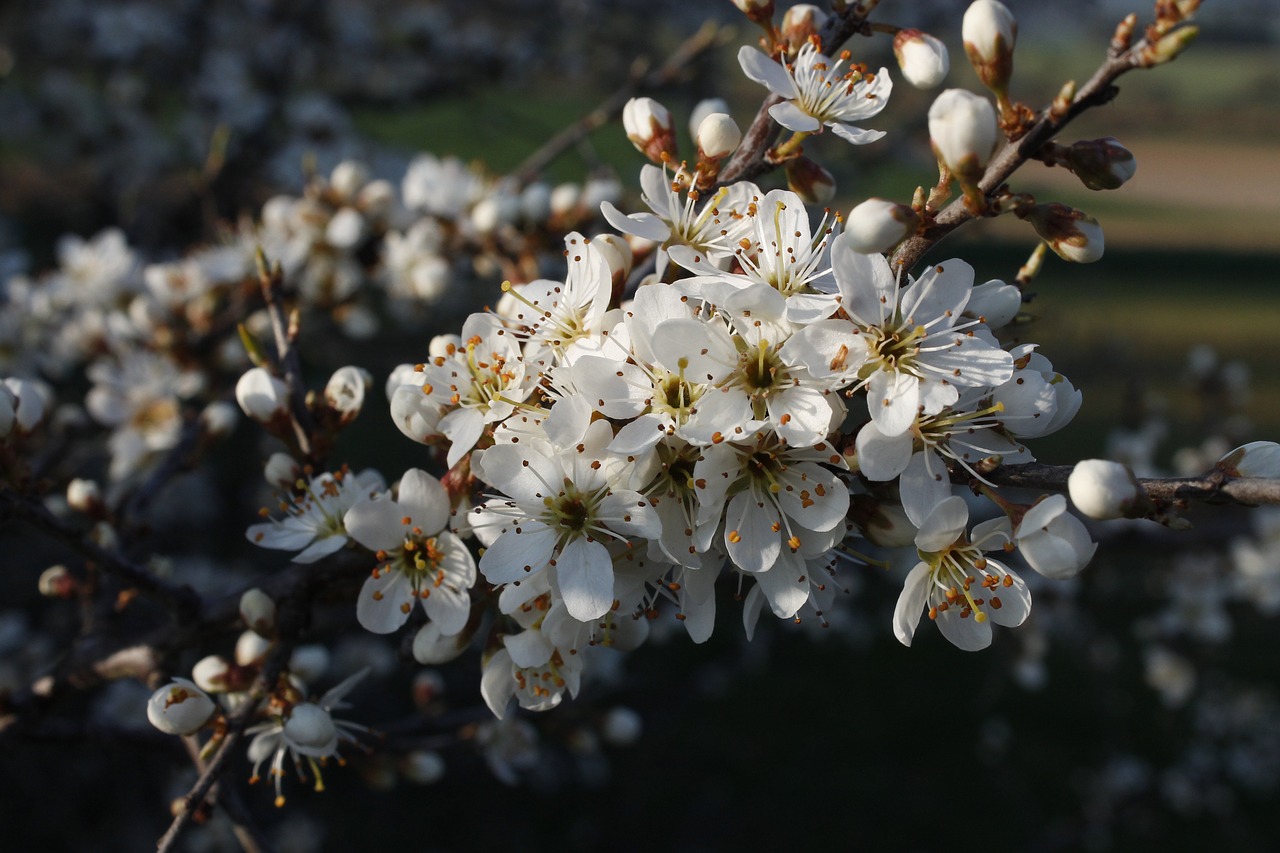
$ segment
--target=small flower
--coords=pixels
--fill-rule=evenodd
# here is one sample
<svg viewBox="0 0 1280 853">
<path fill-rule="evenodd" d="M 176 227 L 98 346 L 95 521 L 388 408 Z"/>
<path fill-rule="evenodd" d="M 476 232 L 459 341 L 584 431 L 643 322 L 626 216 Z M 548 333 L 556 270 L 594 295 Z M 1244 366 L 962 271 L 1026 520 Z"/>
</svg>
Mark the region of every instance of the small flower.
<svg viewBox="0 0 1280 853">
<path fill-rule="evenodd" d="M 962 498 L 953 495 L 938 503 L 917 534 L 915 541 L 921 560 L 908 575 L 895 609 L 894 633 L 905 646 L 910 646 L 922 612 L 926 610 L 945 638 L 962 650 L 975 651 L 990 646 L 992 634 L 989 622 L 1014 627 L 1021 624 L 1030 612 L 1031 596 L 1024 581 L 1004 565 L 983 555 L 983 551 L 1002 547 L 1009 539 L 997 528 L 1008 521 L 1002 518 L 980 524 L 967 537 L 968 509 Z"/>
<path fill-rule="evenodd" d="M 770 115 L 783 127 L 796 132 L 819 132 L 825 124 L 838 136 L 855 145 L 867 144 L 885 136 L 883 131 L 865 130 L 852 124 L 876 116 L 886 105 L 893 85 L 884 67 L 876 74 L 869 74 L 863 65 L 847 65 L 851 55 L 846 50 L 834 61 L 820 53 L 814 42 L 810 40 L 799 50 L 793 63 L 781 65 L 754 47 L 743 46 L 739 53 L 739 61 L 747 77 L 763 85 L 786 100 L 771 107 Z"/>
<path fill-rule="evenodd" d="M 349 539 L 343 520 L 345 513 L 359 502 L 368 500 L 386 488 L 380 473 L 370 470 L 353 476 L 344 470 L 317 476 L 304 485 L 301 493 L 288 502 L 282 502 L 280 508 L 286 514 L 283 518 L 252 525 L 246 531 L 246 538 L 260 547 L 282 550 L 302 549 L 292 559 L 299 563 L 312 563 L 341 549 Z"/>
<path fill-rule="evenodd" d="M 1089 562 L 1097 548 L 1097 543 L 1093 542 L 1083 524 L 1067 510 L 1067 499 L 1059 493 L 1040 501 L 1023 516 L 1014 533 L 1018 549 L 1031 567 L 1044 576 L 1055 579 L 1064 579 L 1074 576 Z"/>
<path fill-rule="evenodd" d="M 153 693 L 147 705 L 148 720 L 158 729 L 166 734 L 189 735 L 199 730 L 214 714 L 216 706 L 212 699 L 191 681 L 178 678 Z"/>
<path fill-rule="evenodd" d="M 349 536 L 378 554 L 380 562 L 360 590 L 356 615 L 362 627 L 379 635 L 397 630 L 408 618 L 416 599 L 445 637 L 455 635 L 464 628 L 470 615 L 470 589 L 476 578 L 476 565 L 462 540 L 446 529 L 450 514 L 449 496 L 438 480 L 420 469 L 410 469 L 401 480 L 397 500 L 360 502 L 347 511 L 344 521 Z"/>
<path fill-rule="evenodd" d="M 283 806 L 285 801 L 282 793 L 283 767 L 286 755 L 291 759 L 300 778 L 305 780 L 304 759 L 314 778 L 314 790 L 324 791 L 321 766 L 327 758 L 337 756 L 341 742 L 355 742 L 354 731 L 367 731 L 366 727 L 352 722 L 334 719 L 331 712 L 347 706 L 341 701 L 368 670 L 361 670 L 328 691 L 319 700 L 273 703 L 274 719 L 251 727 L 245 733 L 254 736 L 247 749 L 248 759 L 254 763 L 250 784 L 258 783 L 260 767 L 267 758 L 271 757 L 270 774 L 274 779 L 276 807 Z"/>
</svg>

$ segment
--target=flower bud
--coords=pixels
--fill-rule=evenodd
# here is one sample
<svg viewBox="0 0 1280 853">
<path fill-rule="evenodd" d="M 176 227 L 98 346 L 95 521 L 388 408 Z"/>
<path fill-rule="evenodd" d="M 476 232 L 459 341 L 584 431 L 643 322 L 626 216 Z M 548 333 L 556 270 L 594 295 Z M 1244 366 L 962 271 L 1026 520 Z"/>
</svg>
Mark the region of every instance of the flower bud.
<svg viewBox="0 0 1280 853">
<path fill-rule="evenodd" d="M 212 402 L 201 411 L 199 418 L 200 425 L 204 433 L 211 438 L 220 439 L 229 435 L 234 429 L 239 420 L 239 414 L 234 406 L 228 402 L 220 400 Z"/>
<path fill-rule="evenodd" d="M 76 581 L 65 565 L 60 564 L 49 567 L 42 572 L 37 583 L 37 588 L 41 595 L 51 598 L 69 598 L 75 593 L 77 586 Z"/>
<path fill-rule="evenodd" d="M 227 692 L 231 686 L 232 668 L 230 663 L 224 658 L 218 655 L 209 655 L 197 662 L 192 670 L 192 680 L 203 690 L 210 693 Z"/>
<path fill-rule="evenodd" d="M 329 713 L 314 703 L 306 702 L 295 706 L 284 726 L 284 735 L 288 742 L 292 743 L 301 754 L 317 757 L 332 754 L 337 742 L 337 730 Z"/>
<path fill-rule="evenodd" d="M 267 423 L 288 413 L 288 389 L 284 382 L 270 374 L 265 368 L 255 367 L 245 372 L 238 380 L 235 391 L 236 400 L 247 416 L 260 423 Z"/>
<path fill-rule="evenodd" d="M 1083 212 L 1062 204 L 1056 202 L 1035 205 L 1024 217 L 1053 251 L 1065 260 L 1078 263 L 1091 263 L 1101 258 L 1104 251 L 1104 235 L 1097 220 Z"/>
<path fill-rule="evenodd" d="M 442 407 L 423 393 L 423 387 L 411 384 L 406 384 L 398 387 L 393 391 L 390 402 L 391 415 L 396 426 L 407 437 L 420 443 L 431 443 L 442 436 L 437 426 L 443 415 Z"/>
<path fill-rule="evenodd" d="M 73 510 L 90 515 L 96 514 L 104 508 L 101 490 L 97 482 L 90 480 L 77 478 L 70 481 L 67 490 L 67 503 Z"/>
<path fill-rule="evenodd" d="M 412 653 L 418 662 L 427 665 L 437 665 L 446 663 L 458 657 L 468 645 L 471 637 L 465 630 L 459 634 L 446 636 L 442 635 L 436 621 L 429 621 L 416 633 L 412 646 Z"/>
<path fill-rule="evenodd" d="M 895 56 L 904 77 L 912 86 L 922 89 L 929 89 L 940 84 L 949 71 L 949 54 L 944 44 L 936 38 L 917 29 L 903 29 L 896 34 L 893 44 Z"/>
<path fill-rule="evenodd" d="M 721 98 L 708 98 L 700 101 L 694 106 L 690 114 L 689 125 L 690 136 L 696 139 L 699 127 L 705 118 L 714 113 L 730 114 L 730 109 L 727 102 Z"/>
<path fill-rule="evenodd" d="M 1017 32 L 1017 23 L 1009 9 L 997 0 L 975 0 L 966 10 L 962 24 L 962 37 L 966 54 L 984 85 L 1001 97 L 1005 97 L 1013 66 L 1013 53 Z"/>
<path fill-rule="evenodd" d="M 326 646 L 315 644 L 297 646 L 291 654 L 288 667 L 292 674 L 306 683 L 314 683 L 324 676 L 330 665 L 331 656 Z"/>
<path fill-rule="evenodd" d="M 526 186 L 521 192 L 519 200 L 521 218 L 526 222 L 533 225 L 538 225 L 543 223 L 552 215 L 551 200 L 552 191 L 550 186 L 543 182 L 533 182 Z"/>
<path fill-rule="evenodd" d="M 704 118 L 696 131 L 695 138 L 700 156 L 707 159 L 718 160 L 730 155 L 740 144 L 742 137 L 741 130 L 731 116 L 725 113 L 711 113 Z"/>
<path fill-rule="evenodd" d="M 264 466 L 264 478 L 269 485 L 281 491 L 290 491 L 303 472 L 302 467 L 295 459 L 285 452 L 276 452 L 271 455 Z"/>
<path fill-rule="evenodd" d="M 252 630 L 246 630 L 240 635 L 235 646 L 235 662 L 241 666 L 250 666 L 258 663 L 265 657 L 271 646 L 271 641 Z"/>
<path fill-rule="evenodd" d="M 1148 47 L 1141 57 L 1144 68 L 1166 63 L 1176 59 L 1190 44 L 1198 36 L 1199 28 L 1195 26 L 1186 26 L 1173 31 L 1160 38 L 1155 44 Z"/>
<path fill-rule="evenodd" d="M 329 221 L 325 230 L 325 242 L 331 246 L 340 250 L 353 250 L 361 241 L 367 233 L 366 223 L 363 215 L 353 208 L 344 206 L 337 211 Z"/>
<path fill-rule="evenodd" d="M 189 735 L 199 730 L 212 716 L 216 708 L 212 699 L 193 683 L 185 679 L 175 680 L 153 693 L 147 705 L 147 717 L 155 727 L 166 734 Z"/>
<path fill-rule="evenodd" d="M 930 107 L 928 114 L 928 124 L 932 147 L 939 161 L 966 186 L 973 186 L 977 184 L 999 140 L 999 132 L 995 110 L 989 100 L 962 89 L 949 89 L 941 93 Z"/>
<path fill-rule="evenodd" d="M 579 207 L 581 199 L 582 190 L 580 186 L 571 182 L 567 182 L 558 185 L 551 190 L 550 205 L 553 216 L 566 217 L 572 215 Z"/>
<path fill-rule="evenodd" d="M 601 726 L 601 734 L 606 742 L 615 746 L 629 746 L 637 742 L 643 730 L 643 722 L 639 714 L 629 708 L 622 706 L 616 706 L 606 713 Z"/>
<path fill-rule="evenodd" d="M 4 384 L 17 402 L 14 408 L 13 422 L 20 433 L 29 434 L 43 421 L 49 413 L 53 402 L 53 394 L 48 385 L 39 380 L 9 378 L 4 380 Z"/>
<path fill-rule="evenodd" d="M 262 590 L 258 588 L 247 589 L 242 595 L 239 604 L 239 610 L 241 617 L 247 626 L 257 633 L 265 636 L 271 634 L 274 630 L 276 614 L 276 606 L 273 600 Z"/>
<path fill-rule="evenodd" d="M 867 254 L 884 252 L 914 233 L 919 223 L 918 214 L 911 207 L 878 198 L 871 198 L 855 206 L 849 213 L 843 234 L 846 242 L 857 252 Z"/>
<path fill-rule="evenodd" d="M 373 378 L 369 371 L 355 366 L 347 366 L 337 369 L 324 388 L 325 399 L 331 409 L 340 414 L 341 423 L 345 425 L 355 418 L 361 410 L 367 390 L 372 386 Z"/>
<path fill-rule="evenodd" d="M 1125 517 L 1139 500 L 1140 489 L 1132 473 L 1126 466 L 1110 460 L 1088 459 L 1077 463 L 1068 478 L 1068 490 L 1073 504 L 1088 517 L 1100 520 L 1105 520 Z"/>
<path fill-rule="evenodd" d="M 806 157 L 801 156 L 787 161 L 785 170 L 789 189 L 797 194 L 805 203 L 824 205 L 831 201 L 836 191 L 836 184 L 834 176 L 824 168 Z"/>
<path fill-rule="evenodd" d="M 772 20 L 775 9 L 775 0 L 732 0 L 733 4 L 753 22 L 759 24 L 763 24 Z"/>
<path fill-rule="evenodd" d="M 674 159 L 678 153 L 672 120 L 667 108 L 650 97 L 631 98 L 624 107 L 622 117 L 625 132 L 634 146 L 652 162 L 659 163 Z"/>
<path fill-rule="evenodd" d="M 1255 441 L 1234 449 L 1222 457 L 1215 466 L 1232 476 L 1268 478 L 1280 478 L 1280 444 L 1269 441 Z"/>
<path fill-rule="evenodd" d="M 422 785 L 434 784 L 439 781 L 445 776 L 446 766 L 442 757 L 436 752 L 428 750 L 416 750 L 406 755 L 400 766 L 401 773 L 410 781 Z"/>
<path fill-rule="evenodd" d="M 782 41 L 787 45 L 789 53 L 794 54 L 812 37 L 817 35 L 827 20 L 827 14 L 816 5 L 801 3 L 788 8 L 783 17 L 779 31 Z M 772 9 L 769 16 L 772 17 Z"/>
<path fill-rule="evenodd" d="M 329 183 L 334 192 L 344 200 L 353 199 L 369 180 L 370 172 L 364 164 L 353 160 L 347 160 L 339 163 L 332 171 Z"/>
<path fill-rule="evenodd" d="M 1076 142 L 1067 148 L 1063 155 L 1063 164 L 1081 179 L 1082 183 L 1088 188 L 1094 190 L 1116 189 L 1133 177 L 1136 171 L 1136 162 L 1133 153 L 1112 137 Z"/>
</svg>

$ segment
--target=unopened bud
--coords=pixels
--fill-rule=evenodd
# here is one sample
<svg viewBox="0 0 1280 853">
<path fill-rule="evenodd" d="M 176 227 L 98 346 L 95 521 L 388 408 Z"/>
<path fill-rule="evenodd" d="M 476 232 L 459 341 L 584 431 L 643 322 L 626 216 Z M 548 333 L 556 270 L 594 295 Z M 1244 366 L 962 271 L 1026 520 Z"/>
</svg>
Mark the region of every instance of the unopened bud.
<svg viewBox="0 0 1280 853">
<path fill-rule="evenodd" d="M 1269 441 L 1255 441 L 1237 448 L 1222 457 L 1215 466 L 1233 476 L 1267 478 L 1280 478 L 1280 444 Z"/>
<path fill-rule="evenodd" d="M 331 409 L 338 413 L 343 424 L 348 423 L 358 415 L 362 407 L 367 392 L 373 381 L 372 375 L 365 369 L 354 366 L 345 366 L 334 372 L 325 387 L 324 392 L 325 399 Z"/>
<path fill-rule="evenodd" d="M 446 770 L 444 759 L 436 752 L 428 750 L 416 750 L 406 755 L 401 764 L 400 769 L 405 778 L 414 783 L 424 785 L 433 784 L 439 781 L 444 777 Z"/>
<path fill-rule="evenodd" d="M 276 452 L 271 455 L 264 466 L 264 478 L 269 485 L 283 492 L 290 491 L 303 473 L 301 465 L 292 457 L 288 454 L 283 452 Z"/>
<path fill-rule="evenodd" d="M 291 674 L 309 684 L 319 681 L 329 669 L 331 658 L 329 651 L 325 646 L 316 644 L 309 644 L 296 647 L 291 654 L 288 667 Z"/>
<path fill-rule="evenodd" d="M 242 594 L 239 604 L 239 610 L 241 617 L 247 626 L 257 633 L 265 636 L 271 634 L 274 630 L 276 614 L 276 606 L 273 600 L 262 590 L 256 587 L 247 590 Z"/>
<path fill-rule="evenodd" d="M 816 5 L 801 3 L 788 8 L 783 17 L 780 29 L 781 40 L 787 45 L 789 54 L 795 54 L 802 46 L 819 33 L 828 18 L 827 14 Z"/>
<path fill-rule="evenodd" d="M 939 85 L 949 72 L 949 54 L 944 44 L 936 38 L 917 29 L 903 29 L 896 34 L 893 44 L 895 56 L 905 79 L 915 88 L 928 89 Z"/>
<path fill-rule="evenodd" d="M 698 127 L 695 137 L 700 156 L 705 159 L 718 160 L 727 156 L 737 148 L 742 138 L 741 130 L 731 116 L 725 113 L 713 113 L 706 116 Z"/>
<path fill-rule="evenodd" d="M 1176 59 L 1191 43 L 1198 36 L 1199 28 L 1195 26 L 1187 26 L 1175 30 L 1160 38 L 1155 44 L 1150 46 L 1142 54 L 1142 64 L 1147 67 L 1163 64 Z"/>
<path fill-rule="evenodd" d="M 416 633 L 412 646 L 413 657 L 420 663 L 428 665 L 439 665 L 457 658 L 468 645 L 470 636 L 465 630 L 457 635 L 442 635 L 435 621 L 429 621 Z"/>
<path fill-rule="evenodd" d="M 210 693 L 227 692 L 231 687 L 232 667 L 229 661 L 218 655 L 209 655 L 197 662 L 192 670 L 192 680 L 203 690 Z"/>
<path fill-rule="evenodd" d="M 1081 211 L 1055 202 L 1035 205 L 1023 218 L 1030 222 L 1037 233 L 1053 251 L 1065 260 L 1077 263 L 1090 263 L 1100 259 L 1104 251 L 1104 234 L 1097 220 Z"/>
<path fill-rule="evenodd" d="M 368 231 L 365 219 L 361 212 L 351 207 L 344 206 L 337 211 L 329 221 L 325 230 L 325 241 L 328 245 L 340 250 L 353 250 L 362 240 Z"/>
<path fill-rule="evenodd" d="M 939 161 L 965 186 L 976 186 L 999 140 L 999 132 L 995 110 L 988 99 L 963 89 L 949 89 L 941 93 L 930 107 L 928 114 L 928 124 L 932 147 Z"/>
<path fill-rule="evenodd" d="M 690 136 L 696 139 L 699 128 L 706 117 L 714 113 L 730 114 L 729 104 L 723 98 L 708 98 L 700 101 L 694 106 L 690 114 L 689 125 Z"/>
<path fill-rule="evenodd" d="M 101 488 L 96 481 L 77 478 L 70 481 L 67 490 L 67 501 L 69 506 L 76 511 L 90 515 L 97 515 L 103 508 Z"/>
<path fill-rule="evenodd" d="M 606 713 L 601 725 L 601 735 L 607 743 L 616 746 L 630 746 L 637 742 L 642 734 L 643 722 L 639 714 L 632 709 L 622 706 L 616 706 Z"/>
<path fill-rule="evenodd" d="M 49 567 L 42 572 L 37 583 L 37 588 L 41 595 L 51 598 L 70 598 L 75 592 L 78 584 L 65 565 L 60 564 Z"/>
<path fill-rule="evenodd" d="M 789 189 L 797 194 L 805 203 L 824 205 L 831 201 L 836 191 L 836 184 L 834 176 L 824 168 L 803 155 L 787 161 L 785 171 Z"/>
<path fill-rule="evenodd" d="M 1117 189 L 1136 174 L 1136 160 L 1134 154 L 1112 137 L 1076 142 L 1067 148 L 1063 155 L 1063 164 L 1079 177 L 1085 186 L 1093 190 Z"/>
<path fill-rule="evenodd" d="M 199 423 L 205 435 L 215 439 L 224 438 L 234 431 L 236 425 L 239 421 L 240 416 L 235 406 L 226 401 L 219 400 L 211 403 L 202 410 L 199 416 Z"/>
<path fill-rule="evenodd" d="M 235 646 L 235 662 L 241 666 L 249 666 L 261 662 L 271 647 L 271 641 L 252 630 L 246 630 L 240 635 Z"/>
<path fill-rule="evenodd" d="M 147 706 L 147 719 L 158 729 L 166 734 L 187 735 L 195 733 L 213 716 L 216 706 L 212 699 L 191 681 L 184 679 L 175 680 L 156 691 L 151 697 Z"/>
<path fill-rule="evenodd" d="M 1013 54 L 1017 32 L 1017 23 L 1009 9 L 997 0 L 975 0 L 966 10 L 962 24 L 962 36 L 966 54 L 984 85 L 1002 98 L 1006 94 L 1013 67 Z"/>
<path fill-rule="evenodd" d="M 576 212 L 580 205 L 582 189 L 578 184 L 567 182 L 556 186 L 551 190 L 550 203 L 551 212 L 555 216 L 564 217 L 569 216 Z"/>
<path fill-rule="evenodd" d="M 843 238 L 857 253 L 868 254 L 884 252 L 914 233 L 919 223 L 919 215 L 909 206 L 895 203 L 884 199 L 873 198 L 860 203 L 851 210 L 847 218 Z"/>
<path fill-rule="evenodd" d="M 265 368 L 255 367 L 245 372 L 238 380 L 235 391 L 236 400 L 246 415 L 260 423 L 267 423 L 288 412 L 288 389 L 284 382 L 270 374 Z"/>
<path fill-rule="evenodd" d="M 46 383 L 37 380 L 9 378 L 4 380 L 4 384 L 16 402 L 12 409 L 14 415 L 9 430 L 17 429 L 20 433 L 29 434 L 42 423 L 51 410 L 54 397 L 51 389 Z"/>
<path fill-rule="evenodd" d="M 1122 518 L 1129 514 L 1137 502 L 1141 491 L 1132 473 L 1126 466 L 1110 460 L 1088 459 L 1077 463 L 1068 478 L 1068 489 L 1072 502 L 1082 513 L 1091 518 L 1102 520 Z"/>
<path fill-rule="evenodd" d="M 660 163 L 675 159 L 677 155 L 677 145 L 671 116 L 667 108 L 651 97 L 631 98 L 624 107 L 622 117 L 625 132 L 634 146 L 652 162 Z"/>
<path fill-rule="evenodd" d="M 352 200 L 365 185 L 369 181 L 370 175 L 369 169 L 362 163 L 352 160 L 346 160 L 338 164 L 332 171 L 329 183 L 334 193 L 344 200 Z"/>
<path fill-rule="evenodd" d="M 766 24 L 772 20 L 775 9 L 775 0 L 732 0 L 733 4 L 753 22 L 759 24 Z"/>
</svg>

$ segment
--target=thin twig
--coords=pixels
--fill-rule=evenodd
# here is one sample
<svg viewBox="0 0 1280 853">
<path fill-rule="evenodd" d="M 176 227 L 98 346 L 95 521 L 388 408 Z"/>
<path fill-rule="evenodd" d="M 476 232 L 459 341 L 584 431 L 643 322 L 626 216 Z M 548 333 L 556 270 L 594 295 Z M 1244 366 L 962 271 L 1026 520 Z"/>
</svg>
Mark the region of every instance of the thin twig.
<svg viewBox="0 0 1280 853">
<path fill-rule="evenodd" d="M 558 133 L 522 162 L 513 173 L 520 182 L 531 180 L 557 158 L 577 144 L 595 130 L 611 121 L 619 115 L 627 102 L 639 92 L 661 89 L 675 82 L 689 64 L 723 40 L 725 30 L 713 22 L 706 22 L 695 34 L 684 41 L 661 66 L 654 69 L 639 68 L 624 85 L 610 95 L 588 114 Z"/>
<path fill-rule="evenodd" d="M 1137 482 L 1154 502 L 1167 505 L 1179 502 L 1220 503 L 1248 506 L 1280 504 L 1280 479 L 1230 477 L 1218 470 L 1199 477 L 1138 478 Z M 1075 466 L 1027 463 L 1023 464 L 1000 466 L 990 473 L 984 473 L 984 478 L 996 485 L 1054 492 L 1067 492 L 1067 480 Z M 953 482 L 967 483 L 973 478 L 966 471 L 958 470 L 953 476 Z"/>
<path fill-rule="evenodd" d="M 313 437 L 315 426 L 306 402 L 306 391 L 299 358 L 294 342 L 297 333 L 286 315 L 282 300 L 284 272 L 277 262 L 268 268 L 265 258 L 260 255 L 260 284 L 275 343 L 278 369 L 290 394 L 290 418 L 298 450 L 311 464 L 318 464 L 320 460 L 315 457 L 316 449 Z"/>
<path fill-rule="evenodd" d="M 101 570 L 160 603 L 181 620 L 198 620 L 201 609 L 201 600 L 198 594 L 189 587 L 169 584 L 145 568 L 98 544 L 81 531 L 61 520 L 33 498 L 21 495 L 9 489 L 0 489 L 0 519 L 15 518 L 27 523 L 51 536 L 98 565 Z"/>
</svg>

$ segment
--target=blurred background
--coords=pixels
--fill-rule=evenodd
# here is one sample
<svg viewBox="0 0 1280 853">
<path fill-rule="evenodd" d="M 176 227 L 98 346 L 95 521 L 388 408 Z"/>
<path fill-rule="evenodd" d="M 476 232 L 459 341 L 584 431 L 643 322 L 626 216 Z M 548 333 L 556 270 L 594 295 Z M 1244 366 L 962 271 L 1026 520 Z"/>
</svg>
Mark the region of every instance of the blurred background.
<svg viewBox="0 0 1280 853">
<path fill-rule="evenodd" d="M 254 788 L 248 800 L 284 849 L 356 850 L 392 843 L 423 849 L 771 849 L 817 842 L 873 850 L 1277 849 L 1280 739 L 1280 523 L 1273 514 L 1193 512 L 1194 530 L 1177 540 L 1140 526 L 1108 529 L 1097 561 L 1073 583 L 1036 585 L 1032 621 L 979 655 L 965 655 L 924 630 L 913 649 L 900 648 L 889 628 L 897 583 L 873 569 L 847 571 L 848 603 L 826 628 L 767 624 L 745 645 L 731 594 L 722 600 L 716 637 L 696 648 L 682 634 L 639 651 L 571 706 L 536 719 L 545 746 L 509 787 L 473 755 L 446 753 L 450 772 L 433 786 L 414 786 L 361 759 L 326 775 L 327 793 L 296 792 L 281 814 Z M 639 54 L 657 63 L 708 18 L 735 31 L 658 97 L 680 118 L 702 97 L 725 97 L 745 128 L 764 92 L 738 72 L 736 48 L 757 36 L 730 4 L 672 0 L 429 2 L 378 0 L 49 0 L 0 8 L 0 274 L 38 274 L 54 265 L 57 238 L 119 226 L 138 250 L 159 261 L 218 238 L 221 228 L 351 157 L 396 183 L 418 151 L 478 161 L 492 177 L 518 169 L 532 151 L 625 83 Z M 1277 265 L 1280 261 L 1280 3 L 1210 1 L 1199 16 L 1200 40 L 1172 65 L 1123 77 L 1116 102 L 1083 117 L 1061 142 L 1114 135 L 1137 155 L 1138 175 L 1118 192 L 1090 192 L 1063 171 L 1030 164 L 1014 178 L 1013 189 L 1078 207 L 1100 219 L 1108 240 L 1105 258 L 1085 268 L 1048 258 L 1027 311 L 1036 319 L 1022 330 L 1085 395 L 1075 425 L 1033 447 L 1043 462 L 1109 454 L 1153 474 L 1200 470 L 1244 440 L 1280 438 Z M 14 849 L 140 849 L 164 831 L 166 799 L 183 790 L 180 754 L 141 735 L 135 741 L 89 733 L 0 747 L 0 816 Z M 1007 2 L 1021 23 L 1012 96 L 1038 109 L 1068 80 L 1089 77 L 1123 14 L 1150 15 L 1140 1 Z M 858 150 L 825 136 L 805 148 L 837 177 L 839 210 L 873 195 L 904 201 L 936 179 L 923 118 L 934 95 L 897 84 L 888 108 L 872 123 L 890 136 Z M 551 182 L 615 176 L 635 211 L 640 157 L 611 122 L 550 165 L 541 177 Z M 1007 217 L 979 223 L 937 249 L 969 259 L 982 280 L 1013 277 L 1036 243 L 1029 228 Z M 413 359 L 461 313 L 493 300 L 498 277 L 479 275 L 460 306 L 418 326 L 360 344 L 359 363 L 384 368 Z M 873 18 L 928 30 L 951 48 L 950 86 L 979 88 L 959 46 L 960 2 L 884 3 Z M 401 470 L 413 461 L 378 403 L 343 445 L 353 466 Z M 586 744 L 601 714 L 618 706 L 638 711 L 645 733 L 633 746 Z M 886 38 L 853 41 L 854 57 L 897 75 Z M 217 822 L 188 840 L 189 850 L 237 849 Z M 0 655 L 12 666 L 31 651 L 22 631 L 0 631 Z M 356 695 L 355 719 L 373 720 L 381 709 Z"/>
</svg>

